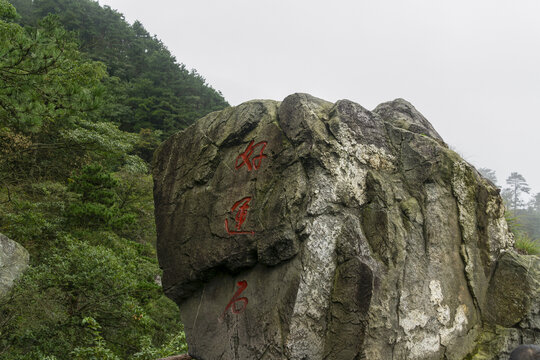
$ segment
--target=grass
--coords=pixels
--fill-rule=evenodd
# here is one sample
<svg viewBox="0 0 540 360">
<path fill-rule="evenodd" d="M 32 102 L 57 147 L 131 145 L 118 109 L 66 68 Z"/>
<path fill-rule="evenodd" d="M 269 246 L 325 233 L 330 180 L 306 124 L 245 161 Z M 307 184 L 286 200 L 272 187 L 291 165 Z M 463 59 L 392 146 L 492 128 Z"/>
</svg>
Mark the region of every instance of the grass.
<svg viewBox="0 0 540 360">
<path fill-rule="evenodd" d="M 525 234 L 518 232 L 515 237 L 515 247 L 520 253 L 530 255 L 540 255 L 540 242 L 536 240 L 531 239 Z"/>
</svg>

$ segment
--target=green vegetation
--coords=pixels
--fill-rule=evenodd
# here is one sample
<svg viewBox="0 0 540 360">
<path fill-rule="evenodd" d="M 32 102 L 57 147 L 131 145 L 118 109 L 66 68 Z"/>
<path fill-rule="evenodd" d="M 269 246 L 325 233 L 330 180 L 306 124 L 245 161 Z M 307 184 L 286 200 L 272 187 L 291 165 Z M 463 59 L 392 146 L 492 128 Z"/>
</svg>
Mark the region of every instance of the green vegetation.
<svg viewBox="0 0 540 360">
<path fill-rule="evenodd" d="M 515 217 L 517 214 L 517 209 L 522 208 L 524 204 L 521 198 L 521 193 L 529 193 L 530 189 L 524 177 L 520 174 L 516 172 L 512 172 L 510 176 L 507 178 L 506 182 L 509 187 L 503 190 L 503 194 L 505 198 L 508 207 L 512 209 Z"/>
<path fill-rule="evenodd" d="M 523 233 L 518 233 L 516 234 L 515 243 L 515 248 L 519 250 L 521 252 L 525 254 L 534 255 L 540 255 L 540 245 L 538 242 L 531 239 L 525 234 Z"/>
<path fill-rule="evenodd" d="M 91 0 L 12 0 L 0 0 L 0 180 L 0 232 L 20 243 L 30 252 L 31 265 L 7 298 L 0 299 L 0 358 L 5 359 L 152 359 L 188 351 L 177 306 L 163 295 L 155 249 L 155 227 L 153 216 L 152 181 L 147 167 L 153 152 L 163 138 L 209 112 L 228 106 L 221 95 L 207 85 L 202 77 L 178 64 L 160 41 L 146 32 L 139 22 L 131 26 L 124 21 L 122 15 Z"/>
<path fill-rule="evenodd" d="M 534 227 L 526 226 L 523 225 L 523 219 L 517 217 L 513 217 L 510 212 L 506 211 L 505 215 L 507 222 L 509 226 L 509 230 L 514 234 L 515 246 L 516 250 L 522 254 L 535 255 L 540 255 L 540 241 L 536 240 L 531 237 L 531 230 L 534 230 Z M 537 223 L 540 222 L 540 215 L 537 215 L 536 220 Z"/>
<path fill-rule="evenodd" d="M 540 193 L 537 193 L 529 202 L 525 202 L 522 198 L 522 194 L 528 194 L 531 190 L 522 174 L 513 171 L 506 180 L 507 187 L 502 190 L 501 194 L 505 204 L 506 208 L 511 210 L 511 214 L 508 210 L 505 215 L 510 231 L 515 235 L 515 248 L 523 254 L 540 255 Z M 485 177 L 496 184 L 496 177 L 494 171 L 486 168 L 479 168 L 479 172 Z"/>
<path fill-rule="evenodd" d="M 10 0 L 22 14 L 21 24 L 34 26 L 44 17 L 51 13 L 57 14 L 58 20 L 66 30 L 77 32 L 81 51 L 93 60 L 102 62 L 106 65 L 109 76 L 103 83 L 104 96 L 110 102 L 101 107 L 100 116 L 119 125 L 122 130 L 138 133 L 142 129 L 158 130 L 166 137 L 212 111 L 220 110 L 228 105 L 220 93 L 205 84 L 205 79 L 194 70 L 190 71 L 176 61 L 162 42 L 148 33 L 139 21 L 130 26 L 124 19 L 123 15 L 106 6 L 102 8 L 95 0 Z"/>
</svg>

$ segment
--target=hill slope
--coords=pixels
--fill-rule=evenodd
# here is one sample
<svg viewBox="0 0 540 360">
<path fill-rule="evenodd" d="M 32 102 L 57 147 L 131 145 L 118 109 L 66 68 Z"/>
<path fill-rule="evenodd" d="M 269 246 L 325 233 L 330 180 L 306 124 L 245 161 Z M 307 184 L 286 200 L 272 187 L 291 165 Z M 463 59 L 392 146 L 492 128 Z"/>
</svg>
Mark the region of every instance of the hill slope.
<svg viewBox="0 0 540 360">
<path fill-rule="evenodd" d="M 0 175 L 0 232 L 23 245 L 30 252 L 30 266 L 8 297 L 0 299 L 0 358 L 5 359 L 153 359 L 186 351 L 185 339 L 177 307 L 163 295 L 155 250 L 155 229 L 153 212 L 152 181 L 147 165 L 153 150 L 166 135 L 184 127 L 206 113 L 227 106 L 222 96 L 206 84 L 202 77 L 178 64 L 160 41 L 148 35 L 141 24 L 128 25 L 120 14 L 89 0 L 67 1 L 14 1 L 22 17 L 7 0 L 0 0 Z"/>
<path fill-rule="evenodd" d="M 103 113 L 106 118 L 119 124 L 122 130 L 138 132 L 142 128 L 164 131 L 165 136 L 185 127 L 206 114 L 229 106 L 220 93 L 205 83 L 205 79 L 194 70 L 188 71 L 183 64 L 179 64 L 160 40 L 150 35 L 139 21 L 130 26 L 121 14 L 107 6 L 101 7 L 95 0 L 12 0 L 11 2 L 22 16 L 21 24 L 35 26 L 38 20 L 49 14 L 56 14 L 65 29 L 77 32 L 81 51 L 92 59 L 106 64 L 108 73 L 112 78 L 108 84 L 108 92 L 116 106 Z"/>
</svg>

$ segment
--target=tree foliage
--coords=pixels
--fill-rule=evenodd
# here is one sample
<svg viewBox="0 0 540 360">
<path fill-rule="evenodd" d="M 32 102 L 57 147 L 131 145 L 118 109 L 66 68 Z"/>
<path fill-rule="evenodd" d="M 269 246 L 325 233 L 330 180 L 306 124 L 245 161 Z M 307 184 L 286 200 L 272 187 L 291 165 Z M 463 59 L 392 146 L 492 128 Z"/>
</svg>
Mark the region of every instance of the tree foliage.
<svg viewBox="0 0 540 360">
<path fill-rule="evenodd" d="M 13 358 L 38 358 L 38 353 L 53 355 L 59 359 L 70 358 L 69 354 L 78 347 L 103 347 L 124 359 L 142 349 L 145 335 L 166 338 L 165 331 L 174 333 L 180 330 L 179 324 L 158 322 L 149 314 L 162 297 L 161 289 L 154 281 L 156 274 L 155 260 L 144 255 L 146 251 L 111 233 L 101 233 L 102 240 L 116 242 L 118 250 L 106 245 L 64 236 L 59 248 L 55 250 L 41 263 L 29 269 L 3 309 L 3 324 L 0 335 L 0 342 Z M 82 320 L 91 317 L 100 325 L 102 340 L 96 345 L 95 333 L 89 332 Z M 173 304 L 168 303 L 159 310 L 177 314 Z"/>
<path fill-rule="evenodd" d="M 33 26 L 42 18 L 50 14 L 57 14 L 60 22 L 66 29 L 77 32 L 82 52 L 86 53 L 90 58 L 104 63 L 111 78 L 104 82 L 107 96 L 115 106 L 103 106 L 102 116 L 120 125 L 121 129 L 137 133 L 142 129 L 160 130 L 166 136 L 185 127 L 209 112 L 219 110 L 227 106 L 223 96 L 208 85 L 203 77 L 194 70 L 189 71 L 184 65 L 179 63 L 160 40 L 149 34 L 139 21 L 130 26 L 121 14 L 106 6 L 101 8 L 96 1 L 88 0 L 11 0 L 15 7 L 24 9 L 22 23 Z"/>
<path fill-rule="evenodd" d="M 531 254 L 536 254 L 540 253 L 540 193 L 538 193 L 529 201 L 527 207 L 521 196 L 530 192 L 530 188 L 522 175 L 516 172 L 512 172 L 506 180 L 508 187 L 504 188 L 501 194 L 507 208 L 512 210 L 511 216 L 507 210 L 506 216 L 510 231 L 515 235 L 515 246 L 520 252 Z"/>
<path fill-rule="evenodd" d="M 540 193 L 537 193 L 529 203 L 529 206 L 533 211 L 540 212 Z"/>
<path fill-rule="evenodd" d="M 111 65 L 100 62 L 115 53 L 115 49 L 90 56 L 79 51 L 81 33 L 75 34 L 63 27 L 64 22 L 82 27 L 94 37 L 100 34 L 84 17 L 89 10 L 89 19 L 97 20 L 103 13 L 94 1 L 14 1 L 23 11 L 22 19 L 6 0 L 0 0 L 0 113 L 0 232 L 21 243 L 30 253 L 30 266 L 8 297 L 0 300 L 0 358 L 5 359 L 111 359 L 149 358 L 150 354 L 171 355 L 186 345 L 176 305 L 164 296 L 158 280 L 161 273 L 156 260 L 151 177 L 146 162 L 159 142 L 161 130 L 142 129 L 136 133 L 129 133 L 119 128 L 121 117 L 140 107 L 134 99 L 130 108 L 128 90 L 135 85 L 134 80 L 109 75 Z M 125 22 L 117 22 L 118 30 L 133 31 Z M 116 20 L 120 15 L 110 10 L 103 10 Z M 117 70 L 119 75 L 124 62 L 118 59 Z"/>
<path fill-rule="evenodd" d="M 479 168 L 478 171 L 483 176 L 487 179 L 491 181 L 494 185 L 497 185 L 497 179 L 495 171 L 491 169 L 487 168 Z"/>
<path fill-rule="evenodd" d="M 123 172 L 111 174 L 99 166 L 92 165 L 86 167 L 66 185 L 50 182 L 12 187 L 11 200 L 7 201 L 6 191 L 0 193 L 0 231 L 22 243 L 31 252 L 31 265 L 9 298 L 0 300 L 0 351 L 5 359 L 35 359 L 42 355 L 54 356 L 58 359 L 85 358 L 87 354 L 111 354 L 125 360 L 150 348 L 156 351 L 180 334 L 182 329 L 176 304 L 165 298 L 157 280 L 160 274 L 155 254 L 153 233 L 136 227 L 138 219 L 143 224 L 151 223 L 151 182 L 144 180 L 149 175 L 137 174 L 147 190 L 143 192 L 131 185 L 130 175 Z M 87 222 L 73 220 L 73 207 L 88 203 L 105 205 L 97 211 L 87 211 L 86 215 L 97 217 Z M 93 318 L 99 325 L 100 340 L 96 341 L 96 334 L 82 321 L 86 318 Z M 117 219 L 129 217 L 131 221 L 119 223 L 102 214 L 113 208 Z M 140 208 L 148 208 L 147 213 L 136 213 Z"/>
<path fill-rule="evenodd" d="M 520 174 L 516 172 L 512 172 L 505 182 L 510 186 L 503 192 L 509 205 L 513 210 L 514 216 L 518 215 L 517 214 L 517 209 L 525 204 L 521 198 L 522 193 L 529 193 L 530 189 L 524 177 Z"/>
<path fill-rule="evenodd" d="M 92 164 L 86 166 L 82 169 L 80 174 L 71 179 L 67 189 L 79 195 L 78 201 L 72 202 L 67 210 L 67 216 L 71 225 L 75 225 L 88 227 L 93 226 L 97 228 L 120 228 L 128 224 L 132 224 L 135 219 L 134 214 L 127 213 L 121 209 L 118 203 L 115 189 L 119 186 L 119 182 L 99 164 Z"/>
<path fill-rule="evenodd" d="M 132 149 L 137 137 L 120 131 L 115 125 L 100 117 L 100 108 L 106 100 L 103 82 L 107 77 L 104 64 L 86 59 L 78 50 L 74 35 L 61 28 L 57 16 L 51 15 L 39 21 L 36 28 L 24 28 L 11 21 L 16 17 L 7 10 L 3 10 L 6 14 L 0 22 L 0 76 L 4 85 L 0 89 L 0 172 L 5 179 L 15 183 L 28 177 L 38 180 L 45 178 L 55 178 L 68 175 L 69 170 L 81 163 L 114 158 L 119 159 Z M 3 7 L 9 9 L 10 4 L 2 0 Z"/>
<path fill-rule="evenodd" d="M 100 81 L 105 75 L 105 67 L 100 63 L 83 60 L 72 35 L 59 26 L 58 19 L 54 16 L 48 16 L 39 22 L 38 27 L 34 29 L 25 29 L 16 24 L 3 21 L 1 26 L 2 42 L 0 58 L 0 76 L 4 84 L 0 93 L 0 126 L 7 127 L 24 134 L 35 134 L 41 131 L 50 131 L 51 126 L 56 129 L 67 128 L 77 120 L 79 114 L 95 109 L 98 104 L 94 101 L 100 90 Z"/>
</svg>

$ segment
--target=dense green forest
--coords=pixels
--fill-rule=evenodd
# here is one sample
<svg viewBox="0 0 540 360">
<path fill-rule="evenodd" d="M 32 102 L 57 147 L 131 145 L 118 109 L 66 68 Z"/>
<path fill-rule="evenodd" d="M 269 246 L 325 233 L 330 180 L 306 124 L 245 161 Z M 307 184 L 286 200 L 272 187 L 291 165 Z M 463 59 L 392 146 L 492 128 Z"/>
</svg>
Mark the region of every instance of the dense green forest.
<svg viewBox="0 0 540 360">
<path fill-rule="evenodd" d="M 152 183 L 149 167 L 153 151 L 164 138 L 208 113 L 228 106 L 221 94 L 210 87 L 200 75 L 178 63 L 160 40 L 149 35 L 141 23 L 128 24 L 121 14 L 90 0 L 0 0 L 0 232 L 22 244 L 30 252 L 30 266 L 9 297 L 0 299 L 0 359 L 152 359 L 187 351 L 177 306 L 163 295 L 155 250 L 155 227 L 153 217 Z"/>
<path fill-rule="evenodd" d="M 183 65 L 178 64 L 162 42 L 148 33 L 140 22 L 136 22 L 132 25 L 127 24 L 122 15 L 108 7 L 101 8 L 96 1 L 72 0 L 10 0 L 22 16 L 20 21 L 22 25 L 36 26 L 40 20 L 50 13 L 57 14 L 58 20 L 66 30 L 76 32 L 81 52 L 92 60 L 104 63 L 107 67 L 108 78 L 103 80 L 105 99 L 109 98 L 108 106 L 103 107 L 100 115 L 119 125 L 121 130 L 136 132 L 145 129 L 162 132 L 166 136 L 190 124 L 210 111 L 219 110 L 228 105 L 220 94 L 205 84 L 205 80 L 195 71 L 188 71 Z"/>
</svg>

